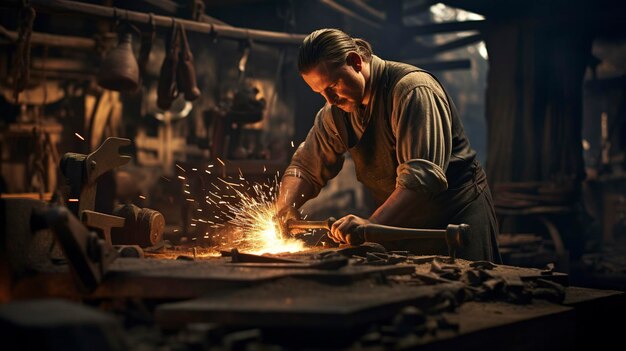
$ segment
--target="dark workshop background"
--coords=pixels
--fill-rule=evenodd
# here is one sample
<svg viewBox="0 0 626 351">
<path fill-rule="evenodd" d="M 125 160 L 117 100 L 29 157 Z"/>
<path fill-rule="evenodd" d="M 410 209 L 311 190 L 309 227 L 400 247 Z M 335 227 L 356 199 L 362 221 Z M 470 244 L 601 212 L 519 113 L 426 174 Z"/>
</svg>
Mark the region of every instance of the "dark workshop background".
<svg viewBox="0 0 626 351">
<path fill-rule="evenodd" d="M 189 214 L 198 209 L 186 201 L 187 193 L 220 175 L 243 175 L 251 181 L 267 182 L 286 167 L 296 146 L 303 141 L 323 98 L 310 90 L 296 72 L 297 42 L 288 34 L 303 35 L 321 27 L 335 27 L 369 41 L 379 57 L 415 64 L 437 74 L 454 99 L 472 144 L 486 168 L 501 227 L 500 243 L 505 264 L 540 267 L 554 261 L 582 284 L 624 289 L 626 222 L 626 40 L 625 17 L 620 0 L 517 0 L 495 1 L 364 0 L 126 1 L 101 0 L 83 2 L 117 9 L 112 16 L 55 7 L 53 1 L 31 1 L 37 9 L 35 16 L 20 12 L 20 1 L 4 1 L 0 7 L 0 193 L 49 199 L 65 185 L 59 169 L 60 157 L 68 152 L 89 154 L 111 135 L 132 139 L 132 161 L 108 176 L 108 191 L 100 192 L 97 207 L 104 210 L 122 202 L 160 210 L 167 220 L 166 235 L 172 240 L 195 236 L 195 231 L 211 229 L 192 226 Z M 160 74 L 170 36 L 170 27 L 129 21 L 122 9 L 236 28 L 239 32 L 186 29 L 189 46 L 193 54 L 200 97 L 190 102 L 181 94 L 166 111 L 156 104 Z M 367 195 L 354 179 L 349 159 L 342 173 L 303 209 L 313 219 L 352 213 L 366 216 L 373 210 Z M 103 89 L 98 82 L 107 53 L 118 45 L 118 32 L 130 32 L 135 57 L 151 42 L 152 46 L 142 71 L 140 89 L 129 93 Z M 184 187 L 177 176 L 194 169 L 204 170 L 215 164 L 215 171 Z M 255 38 L 241 35 L 243 27 L 268 32 Z M 230 114 L 237 106 L 248 112 L 242 115 Z M 31 49 L 21 45 L 28 36 Z M 16 101 L 16 89 L 23 90 Z"/>
</svg>

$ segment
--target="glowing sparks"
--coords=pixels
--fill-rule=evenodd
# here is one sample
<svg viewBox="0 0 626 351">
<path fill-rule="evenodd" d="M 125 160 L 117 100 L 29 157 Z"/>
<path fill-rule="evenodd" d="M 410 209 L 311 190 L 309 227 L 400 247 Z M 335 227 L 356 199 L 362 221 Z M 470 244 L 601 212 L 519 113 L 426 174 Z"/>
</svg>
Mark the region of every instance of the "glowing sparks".
<svg viewBox="0 0 626 351">
<path fill-rule="evenodd" d="M 232 186 L 240 186 L 240 184 L 229 182 L 227 182 L 227 181 L 220 178 L 217 178 L 217 179 L 225 184 Z"/>
<path fill-rule="evenodd" d="M 274 219 L 276 215 L 275 199 L 278 186 L 272 186 L 265 184 L 249 184 L 244 179 L 244 184 L 234 184 L 218 178 L 222 183 L 230 185 L 231 192 L 234 192 L 235 196 L 221 195 L 213 202 L 225 207 L 234 217 L 223 212 L 224 217 L 231 219 L 228 224 L 236 228 L 237 238 L 234 242 L 239 250 L 256 254 L 271 253 L 296 252 L 304 249 L 304 243 L 295 239 L 283 238 Z M 230 197 L 235 199 L 226 201 Z M 241 172 L 239 178 L 243 178 Z M 209 191 L 209 195 L 215 194 Z M 221 219 L 217 215 L 215 219 Z M 275 182 L 279 183 L 276 177 Z"/>
<path fill-rule="evenodd" d="M 214 182 L 209 182 L 202 188 L 203 194 L 193 194 L 194 190 L 186 184 L 183 192 L 188 202 L 197 202 L 200 208 L 196 209 L 194 216 L 191 220 L 190 227 L 201 232 L 197 233 L 198 238 L 209 239 L 218 246 L 227 244 L 230 248 L 235 247 L 241 252 L 257 254 L 267 253 L 271 254 L 302 251 L 306 248 L 304 242 L 293 238 L 284 238 L 281 234 L 275 219 L 277 210 L 275 204 L 280 182 L 279 183 L 280 172 L 276 173 L 273 180 L 267 184 L 256 183 L 252 184 L 245 179 L 242 169 L 238 169 L 238 173 L 231 176 L 214 177 Z M 209 164 L 205 170 L 206 173 L 211 174 L 208 170 L 215 165 Z M 178 174 L 178 178 L 186 182 L 185 176 Z M 217 162 L 224 166 L 224 162 L 217 157 Z M 189 237 L 193 241 L 197 237 Z M 210 232 L 204 231 L 211 227 Z M 267 167 L 263 166 L 264 173 Z M 195 167 L 190 170 L 197 171 Z"/>
<path fill-rule="evenodd" d="M 75 136 L 83 141 L 85 140 L 84 137 L 82 137 L 79 133 L 75 132 L 74 134 Z"/>
<path fill-rule="evenodd" d="M 225 166 L 225 163 L 218 157 L 216 158 L 219 163 L 223 166 Z"/>
<path fill-rule="evenodd" d="M 237 212 L 235 219 L 231 222 L 239 227 L 243 234 L 243 238 L 240 244 L 240 249 L 256 254 L 270 253 L 271 254 L 287 252 L 295 252 L 303 250 L 304 246 L 303 242 L 293 239 L 286 239 L 282 238 L 278 230 L 274 217 L 276 213 L 276 209 L 273 202 L 259 203 L 255 199 L 249 198 L 244 201 L 245 207 Z"/>
</svg>

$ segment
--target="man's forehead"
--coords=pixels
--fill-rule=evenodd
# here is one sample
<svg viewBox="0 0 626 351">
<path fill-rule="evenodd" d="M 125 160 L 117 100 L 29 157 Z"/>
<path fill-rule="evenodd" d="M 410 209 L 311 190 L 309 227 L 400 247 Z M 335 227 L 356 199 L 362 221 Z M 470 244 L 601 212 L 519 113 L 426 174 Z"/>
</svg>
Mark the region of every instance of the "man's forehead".
<svg viewBox="0 0 626 351">
<path fill-rule="evenodd" d="M 327 84 L 331 84 L 340 68 L 333 65 L 326 61 L 322 61 L 311 69 L 310 71 L 304 74 L 305 80 L 315 88 L 322 89 L 326 88 Z"/>
</svg>

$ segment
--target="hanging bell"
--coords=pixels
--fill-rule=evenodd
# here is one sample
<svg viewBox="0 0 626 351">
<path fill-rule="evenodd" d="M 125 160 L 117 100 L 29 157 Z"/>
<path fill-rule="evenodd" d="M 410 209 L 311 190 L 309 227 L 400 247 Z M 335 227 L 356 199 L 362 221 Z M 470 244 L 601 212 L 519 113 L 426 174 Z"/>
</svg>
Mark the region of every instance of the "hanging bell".
<svg viewBox="0 0 626 351">
<path fill-rule="evenodd" d="M 139 69 L 137 61 L 132 50 L 132 35 L 129 33 L 123 33 L 120 36 L 118 45 L 108 53 L 99 70 L 97 77 L 97 81 L 100 86 L 106 89 L 124 92 L 131 92 L 137 90 L 139 83 Z"/>
</svg>

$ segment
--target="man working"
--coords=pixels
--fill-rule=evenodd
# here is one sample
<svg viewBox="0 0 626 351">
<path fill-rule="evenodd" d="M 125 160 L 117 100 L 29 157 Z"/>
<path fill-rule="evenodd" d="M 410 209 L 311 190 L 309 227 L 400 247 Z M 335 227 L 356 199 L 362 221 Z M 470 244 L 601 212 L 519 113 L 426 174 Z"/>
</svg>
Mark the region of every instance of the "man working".
<svg viewBox="0 0 626 351">
<path fill-rule="evenodd" d="M 297 209 L 308 200 L 316 196 L 327 181 L 337 175 L 343 164 L 343 155 L 347 150 L 354 160 L 357 178 L 371 193 L 379 206 L 368 219 L 350 215 L 337 219 L 328 235 L 336 242 L 347 242 L 348 235 L 358 226 L 371 223 L 405 227 L 441 229 L 450 224 L 465 223 L 471 225 L 471 235 L 468 246 L 457 253 L 459 257 L 471 260 L 486 260 L 500 262 L 496 239 L 497 224 L 486 177 L 465 135 L 461 121 L 448 95 L 434 76 L 418 68 L 405 64 L 383 60 L 373 54 L 370 44 L 336 29 L 320 29 L 305 38 L 299 52 L 298 67 L 300 74 L 313 91 L 322 95 L 327 102 L 318 113 L 305 141 L 296 151 L 283 177 L 277 202 L 279 216 L 283 221 L 298 215 Z M 419 254 L 447 254 L 445 240 L 423 240 L 401 241 L 386 245 L 388 249 L 404 249 Z"/>
</svg>

